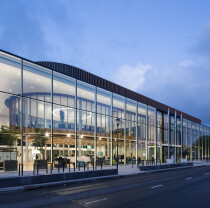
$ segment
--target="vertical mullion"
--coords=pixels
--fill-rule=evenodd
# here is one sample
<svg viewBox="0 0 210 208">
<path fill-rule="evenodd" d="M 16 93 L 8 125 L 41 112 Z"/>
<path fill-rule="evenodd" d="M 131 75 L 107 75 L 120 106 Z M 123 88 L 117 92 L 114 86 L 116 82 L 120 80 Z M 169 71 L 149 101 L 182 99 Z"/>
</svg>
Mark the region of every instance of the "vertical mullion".
<svg viewBox="0 0 210 208">
<path fill-rule="evenodd" d="M 110 156 L 110 160 L 111 160 L 110 164 L 112 167 L 113 163 L 113 93 L 111 93 L 111 102 L 110 117 L 110 125 L 111 139 L 111 147 L 110 150 L 111 148 Z"/>
<path fill-rule="evenodd" d="M 52 69 L 51 76 L 51 164 L 53 164 L 53 71 Z M 52 166 L 53 168 L 53 165 Z"/>
<path fill-rule="evenodd" d="M 21 163 L 23 166 L 23 59 L 21 59 L 21 125 L 20 123 L 21 127 L 20 127 L 21 129 Z"/>
<path fill-rule="evenodd" d="M 177 114 L 175 110 L 174 126 L 174 133 L 175 131 L 174 135 L 174 139 L 175 151 L 175 164 L 177 162 L 177 158 L 176 160 L 177 154 L 177 140 L 176 142 L 177 138 Z"/>
<path fill-rule="evenodd" d="M 135 144 L 136 148 L 136 163 L 137 165 L 138 155 L 138 102 L 136 102 L 136 125 L 135 123 L 136 127 L 136 136 L 135 134 L 136 138 L 136 146 Z"/>
<path fill-rule="evenodd" d="M 77 78 L 75 81 L 75 165 L 77 168 Z"/>
<path fill-rule="evenodd" d="M 94 136 L 94 148 L 95 152 L 94 157 L 94 165 L 96 168 L 97 162 L 96 164 L 97 160 L 96 162 L 97 156 L 97 87 L 95 87 L 95 121 Z"/>
<path fill-rule="evenodd" d="M 126 165 L 126 160 L 127 156 L 126 152 L 127 154 L 126 143 L 127 145 L 126 140 L 126 98 L 124 98 L 124 165 Z M 119 148 L 118 146 L 117 148 Z M 117 157 L 118 159 L 118 156 Z"/>
<path fill-rule="evenodd" d="M 148 104 L 146 107 L 146 160 L 148 160 L 148 127 L 149 129 L 148 120 Z"/>
<path fill-rule="evenodd" d="M 154 154 L 154 158 L 156 161 L 157 157 L 157 109 L 155 109 L 155 121 L 154 125 L 155 131 L 154 130 L 155 136 L 155 143 Z"/>
<path fill-rule="evenodd" d="M 180 118 L 181 122 L 180 120 L 181 124 L 181 161 L 182 163 L 182 159 L 183 145 L 183 117 L 181 113 L 181 120 Z"/>
<path fill-rule="evenodd" d="M 170 109 L 168 109 L 168 159 L 170 159 L 170 122 L 171 124 L 170 119 Z"/>
</svg>

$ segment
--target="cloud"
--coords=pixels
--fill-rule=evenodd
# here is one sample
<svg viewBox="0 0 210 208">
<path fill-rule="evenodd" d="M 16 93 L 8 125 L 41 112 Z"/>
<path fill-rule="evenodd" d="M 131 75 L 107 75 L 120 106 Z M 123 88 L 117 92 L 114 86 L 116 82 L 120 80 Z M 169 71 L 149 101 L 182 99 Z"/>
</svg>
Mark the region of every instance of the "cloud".
<svg viewBox="0 0 210 208">
<path fill-rule="evenodd" d="M 112 74 L 112 80 L 117 83 L 125 87 L 135 91 L 140 89 L 143 85 L 145 80 L 145 75 L 148 71 L 152 69 L 152 66 L 147 64 L 148 65 L 141 64 L 143 63 L 139 63 L 135 66 L 123 65 L 117 69 L 117 71 Z"/>
<path fill-rule="evenodd" d="M 179 61 L 178 66 L 186 67 L 195 66 L 197 65 L 191 60 L 185 60 L 180 62 Z"/>
<path fill-rule="evenodd" d="M 56 3 L 49 0 L 43 1 L 39 0 L 31 2 L 21 0 L 16 2 L 12 2 L 6 1 L 1 3 L 0 14 L 0 44 L 2 49 L 35 61 L 42 60 L 49 60 L 68 63 L 70 60 L 74 59 L 73 65 L 78 65 L 80 59 L 82 54 L 80 47 L 82 43 L 82 25 L 76 15 L 73 17 L 69 15 L 73 12 L 70 4 L 64 1 L 57 1 Z M 80 53 L 80 56 L 75 55 Z M 81 44 L 78 44 L 79 41 Z"/>
<path fill-rule="evenodd" d="M 149 65 L 138 64 L 134 67 L 128 65 L 124 65 L 119 68 L 116 73 L 113 73 L 113 80 L 119 84 L 137 92 L 175 108 L 184 112 L 195 116 L 202 119 L 202 122 L 207 125 L 210 121 L 210 113 L 209 108 L 210 98 L 209 94 L 210 86 L 209 76 L 210 78 L 210 72 L 209 68 L 198 66 L 189 62 L 184 64 L 176 65 L 167 65 L 160 68 Z"/>
</svg>

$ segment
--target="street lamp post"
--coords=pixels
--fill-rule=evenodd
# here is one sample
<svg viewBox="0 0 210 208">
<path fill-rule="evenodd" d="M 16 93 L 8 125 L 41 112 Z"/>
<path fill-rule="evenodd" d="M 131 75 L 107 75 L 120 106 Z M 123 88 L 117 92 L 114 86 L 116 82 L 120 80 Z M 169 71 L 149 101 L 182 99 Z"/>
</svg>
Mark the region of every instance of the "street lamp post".
<svg viewBox="0 0 210 208">
<path fill-rule="evenodd" d="M 116 118 L 115 120 L 117 125 L 117 174 L 118 172 L 119 161 L 118 154 L 118 129 L 121 119 L 120 118 Z"/>
</svg>

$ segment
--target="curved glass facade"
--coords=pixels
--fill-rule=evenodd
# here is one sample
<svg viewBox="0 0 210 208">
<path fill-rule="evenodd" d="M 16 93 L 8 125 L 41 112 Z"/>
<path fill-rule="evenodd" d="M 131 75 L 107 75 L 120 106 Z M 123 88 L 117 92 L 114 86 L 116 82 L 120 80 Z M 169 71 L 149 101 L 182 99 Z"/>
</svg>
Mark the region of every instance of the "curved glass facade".
<svg viewBox="0 0 210 208">
<path fill-rule="evenodd" d="M 44 160 L 53 163 L 60 157 L 69 159 L 71 162 L 82 161 L 96 163 L 100 161 L 107 165 L 116 165 L 117 149 L 118 148 L 119 164 L 129 164 L 138 159 L 145 160 L 151 160 L 156 159 L 166 163 L 168 158 L 172 158 L 174 162 L 199 160 L 204 159 L 209 157 L 210 148 L 210 128 L 172 115 L 168 116 L 167 112 L 162 112 L 152 107 L 113 93 L 62 74 L 6 53 L 0 51 L 0 75 L 1 79 L 0 86 L 0 172 L 5 172 L 3 163 L 7 160 L 15 160 L 20 164 L 24 164 L 24 171 L 32 170 L 34 161 L 39 160 Z M 120 118 L 121 121 L 117 132 L 116 118 Z M 119 138 L 119 143 L 117 148 L 117 133 Z"/>
</svg>

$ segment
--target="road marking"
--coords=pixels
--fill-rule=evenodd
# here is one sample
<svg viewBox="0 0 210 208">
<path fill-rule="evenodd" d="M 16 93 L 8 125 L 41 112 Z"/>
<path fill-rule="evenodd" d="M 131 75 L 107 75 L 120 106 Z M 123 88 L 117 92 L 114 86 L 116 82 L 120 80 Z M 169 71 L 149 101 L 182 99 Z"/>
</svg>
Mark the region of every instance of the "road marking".
<svg viewBox="0 0 210 208">
<path fill-rule="evenodd" d="M 153 188 L 151 189 L 161 187 L 164 185 L 159 184 L 161 185 L 157 185 L 150 188 Z"/>
<path fill-rule="evenodd" d="M 102 201 L 104 201 L 108 199 L 109 198 L 104 198 L 102 199 L 93 201 L 85 203 L 86 205 L 99 202 Z"/>
<path fill-rule="evenodd" d="M 204 174 L 205 176 L 210 174 L 208 173 Z"/>
<path fill-rule="evenodd" d="M 189 180 L 193 178 L 191 177 L 187 178 L 184 180 Z"/>
</svg>

